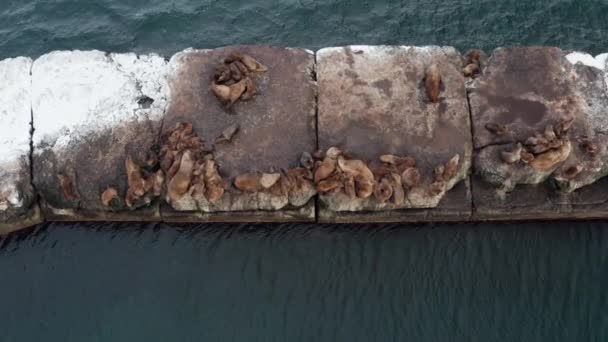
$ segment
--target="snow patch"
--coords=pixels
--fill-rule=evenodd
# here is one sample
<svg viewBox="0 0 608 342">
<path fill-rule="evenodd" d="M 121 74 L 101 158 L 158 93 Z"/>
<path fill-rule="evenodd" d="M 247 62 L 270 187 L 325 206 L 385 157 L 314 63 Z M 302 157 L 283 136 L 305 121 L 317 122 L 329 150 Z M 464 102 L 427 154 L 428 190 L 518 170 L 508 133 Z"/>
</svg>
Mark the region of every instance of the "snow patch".
<svg viewBox="0 0 608 342">
<path fill-rule="evenodd" d="M 595 59 L 601 65 L 603 65 L 603 69 L 607 72 L 608 72 L 608 53 L 604 53 L 596 56 Z"/>
<path fill-rule="evenodd" d="M 594 67 L 601 70 L 604 70 L 606 62 L 602 63 L 601 59 L 595 58 L 589 54 L 580 52 L 573 52 L 565 56 L 567 60 L 574 65 L 578 63 L 581 63 L 588 66 Z"/>
<path fill-rule="evenodd" d="M 21 57 L 0 61 L 0 105 L 0 162 L 15 160 L 21 156 L 30 154 L 29 153 L 31 110 L 31 80 L 30 73 L 32 62 L 31 58 Z"/>
<path fill-rule="evenodd" d="M 317 51 L 317 60 L 321 60 L 333 54 L 342 53 L 345 49 L 349 49 L 354 53 L 363 55 L 374 58 L 380 58 L 399 52 L 407 51 L 409 50 L 416 53 L 426 53 L 430 54 L 437 51 L 442 51 L 446 53 L 456 52 L 455 48 L 447 46 L 443 47 L 431 45 L 427 46 L 408 46 L 374 45 L 352 45 L 348 46 L 323 48 Z"/>
<path fill-rule="evenodd" d="M 93 51 L 56 51 L 42 56 L 32 63 L 32 104 L 35 124 L 34 141 L 35 147 L 42 143 L 51 145 L 55 150 L 65 148 L 74 140 L 93 132 L 112 128 L 130 121 L 161 120 L 168 97 L 168 88 L 166 82 L 166 60 L 158 55 L 138 56 L 132 53 L 122 54 L 108 54 L 94 49 Z"/>
<path fill-rule="evenodd" d="M 24 168 L 23 160 L 28 160 L 30 149 L 31 94 L 31 80 L 30 73 L 32 62 L 30 58 L 22 57 L 0 60 L 0 110 L 0 212 L 12 206 L 17 207 L 22 206 L 22 197 L 17 187 L 23 172 L 30 172 Z"/>
</svg>

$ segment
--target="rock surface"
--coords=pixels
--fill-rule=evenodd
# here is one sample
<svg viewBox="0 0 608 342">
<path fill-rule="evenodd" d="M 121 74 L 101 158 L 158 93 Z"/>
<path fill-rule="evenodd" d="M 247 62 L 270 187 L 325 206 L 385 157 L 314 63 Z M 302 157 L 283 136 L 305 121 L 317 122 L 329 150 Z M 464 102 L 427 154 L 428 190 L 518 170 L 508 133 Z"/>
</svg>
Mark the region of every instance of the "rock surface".
<svg viewBox="0 0 608 342">
<path fill-rule="evenodd" d="M 23 57 L 0 61 L 0 123 L 0 235 L 22 227 L 32 225 L 40 220 L 31 181 L 30 172 L 31 82 L 30 71 L 33 60 Z"/>
<path fill-rule="evenodd" d="M 565 216 L 602 216 L 602 205 L 608 198 L 603 183 L 593 184 L 608 173 L 608 149 L 608 93 L 604 58 L 599 55 L 597 59 L 582 53 L 567 53 L 557 48 L 539 47 L 497 48 L 483 69 L 483 75 L 468 85 L 476 153 L 474 164 L 476 175 L 473 179 L 476 214 L 481 218 L 502 218 L 517 214 L 537 218 L 541 217 L 554 218 Z M 591 197 L 588 190 L 575 191 L 584 187 L 595 188 Z"/>
<path fill-rule="evenodd" d="M 470 215 L 470 194 L 466 181 L 470 165 L 472 149 L 468 109 L 462 69 L 462 58 L 454 48 L 447 47 L 350 46 L 322 49 L 317 53 L 319 93 L 318 134 L 319 147 L 323 152 L 333 146 L 338 148 L 353 158 L 367 162 L 372 171 L 382 166 L 378 157 L 387 154 L 412 157 L 420 174 L 420 184 L 405 189 L 405 201 L 395 201 L 395 196 L 383 202 L 379 200 L 389 195 L 380 191 L 379 195 L 365 198 L 347 195 L 344 189 L 320 195 L 321 221 L 339 221 L 360 220 L 371 221 L 418 220 L 422 217 L 432 217 L 438 220 L 465 219 Z M 441 182 L 436 182 L 435 169 L 443 166 L 456 156 L 458 160 L 456 172 L 450 177 Z M 441 79 L 437 102 L 433 102 L 428 86 L 433 63 L 437 69 Z M 376 189 L 381 176 L 376 175 Z M 374 215 L 368 211 L 384 211 Z M 406 177 L 398 171 L 404 182 Z M 395 209 L 411 209 L 391 212 Z"/>
<path fill-rule="evenodd" d="M 257 46 L 235 46 L 211 50 L 184 50 L 168 60 L 156 55 L 112 54 L 96 51 L 56 51 L 34 60 L 22 57 L 0 61 L 0 122 L 0 235 L 46 220 L 140 220 L 248 222 L 312 221 L 316 217 L 323 222 L 385 222 L 514 219 L 600 218 L 608 211 L 608 53 L 596 56 L 548 47 L 497 48 L 490 57 L 475 49 L 464 55 L 449 47 L 353 46 L 321 49 L 316 56 L 308 50 Z"/>
<path fill-rule="evenodd" d="M 186 194 L 180 193 L 176 182 L 174 187 L 179 195 L 168 199 L 169 204 L 163 210 L 163 216 L 185 219 L 198 215 L 199 220 L 207 218 L 223 221 L 232 220 L 236 217 L 255 220 L 314 219 L 314 204 L 311 200 L 315 193 L 312 183 L 300 177 L 288 177 L 286 172 L 299 167 L 299 162 L 302 152 L 314 152 L 316 139 L 315 133 L 316 85 L 314 78 L 314 55 L 307 50 L 264 47 L 235 46 L 211 50 L 186 50 L 173 56 L 169 64 L 169 79 L 171 96 L 163 128 L 165 146 L 172 131 L 181 123 L 191 124 L 193 133 L 187 134 L 190 142 L 193 134 L 203 142 L 204 147 L 181 145 L 182 149 L 174 147 L 166 164 L 168 170 L 186 151 L 196 150 L 195 167 L 205 168 L 205 160 L 212 160 L 222 182 L 224 190 L 220 198 L 209 200 L 209 182 L 187 168 Z M 245 71 L 256 86 L 256 94 L 248 100 L 239 100 L 230 105 L 222 103 L 210 89 L 216 68 L 224 66 L 224 60 L 234 53 L 241 53 L 254 59 L 266 67 L 266 71 Z M 269 189 L 254 186 L 248 191 L 238 190 L 233 184 L 236 177 L 250 172 L 251 182 L 260 181 L 262 173 L 281 173 L 280 180 Z M 282 211 L 264 215 L 254 210 Z M 219 212 L 242 212 L 237 215 L 223 215 Z M 263 180 L 276 178 L 267 176 Z"/>
<path fill-rule="evenodd" d="M 35 61 L 32 68 L 33 86 L 34 147 L 34 182 L 41 196 L 43 209 L 48 216 L 66 219 L 114 219 L 141 220 L 158 216 L 158 211 L 154 205 L 142 211 L 128 212 L 136 208 L 147 207 L 154 202 L 154 194 L 148 191 L 128 205 L 127 194 L 129 187 L 127 173 L 127 158 L 131 158 L 132 164 L 144 177 L 158 167 L 155 158 L 158 152 L 158 139 L 167 96 L 165 59 L 157 55 L 109 54 L 98 51 L 57 51 L 42 56 Z M 115 189 L 118 195 L 106 207 L 102 201 L 102 194 L 110 188 Z"/>
</svg>

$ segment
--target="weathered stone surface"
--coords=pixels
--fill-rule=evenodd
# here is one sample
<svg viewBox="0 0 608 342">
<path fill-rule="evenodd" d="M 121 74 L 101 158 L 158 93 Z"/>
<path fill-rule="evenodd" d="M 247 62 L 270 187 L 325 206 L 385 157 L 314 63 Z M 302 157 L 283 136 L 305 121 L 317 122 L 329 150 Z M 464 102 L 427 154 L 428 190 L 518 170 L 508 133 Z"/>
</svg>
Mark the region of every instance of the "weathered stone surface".
<svg viewBox="0 0 608 342">
<path fill-rule="evenodd" d="M 209 188 L 209 182 L 197 181 L 193 171 L 185 167 L 188 192 L 184 194 L 180 193 L 178 183 L 174 182 L 177 196 L 171 191 L 167 199 L 170 205 L 163 205 L 162 212 L 166 219 L 186 220 L 237 221 L 242 220 L 265 221 L 314 219 L 314 186 L 297 186 L 288 189 L 279 187 L 279 183 L 288 180 L 283 172 L 276 187 L 250 192 L 237 190 L 233 184 L 236 176 L 248 173 L 275 173 L 299 167 L 301 153 L 314 151 L 316 144 L 315 128 L 316 88 L 314 77 L 314 55 L 307 50 L 265 47 L 235 46 L 211 50 L 186 50 L 173 56 L 169 64 L 170 71 L 169 80 L 171 96 L 164 123 L 164 147 L 168 143 L 171 133 L 180 122 L 192 124 L 192 132 L 185 140 L 192 141 L 192 134 L 204 142 L 203 146 L 183 144 L 181 150 L 172 144 L 170 160 L 166 163 L 167 169 L 182 157 L 184 152 L 196 150 L 195 167 L 205 168 L 205 159 L 212 160 L 224 185 L 224 193 L 217 200 L 209 200 L 209 194 L 204 195 Z M 250 79 L 256 84 L 257 94 L 248 100 L 239 100 L 231 105 L 223 104 L 210 89 L 216 69 L 225 59 L 235 52 L 250 56 L 266 67 L 268 71 L 248 72 Z M 194 185 L 201 186 L 199 196 Z M 220 212 L 235 212 L 228 215 Z"/>
<path fill-rule="evenodd" d="M 31 82 L 30 71 L 33 60 L 23 57 L 0 61 L 0 113 L 0 234 L 4 234 L 17 229 L 34 224 L 40 220 L 30 177 L 30 158 Z"/>
<path fill-rule="evenodd" d="M 472 149 L 468 109 L 462 69 L 462 58 L 455 49 L 448 47 L 351 46 L 346 47 L 321 49 L 317 54 L 319 91 L 318 136 L 319 148 L 324 151 L 333 146 L 339 148 L 353 158 L 368 162 L 372 170 L 380 166 L 379 156 L 387 154 L 413 157 L 421 176 L 421 184 L 406 190 L 404 203 L 396 203 L 391 200 L 382 203 L 374 196 L 363 198 L 349 196 L 343 191 L 334 192 L 320 195 L 320 220 L 326 221 L 411 221 L 424 219 L 437 220 L 466 220 L 470 214 L 470 193 L 466 180 L 470 165 Z M 432 64 L 436 64 L 442 81 L 437 102 L 431 102 L 425 88 L 425 74 Z M 445 164 L 457 154 L 458 162 L 456 173 L 433 193 L 431 189 L 435 184 L 434 169 Z"/>
<path fill-rule="evenodd" d="M 608 174 L 608 165 L 605 161 L 608 154 L 608 94 L 604 59 L 601 55 L 596 59 L 586 54 L 576 53 L 569 54 L 557 48 L 539 47 L 497 48 L 483 69 L 483 75 L 468 84 L 476 153 L 474 161 L 475 174 L 473 181 L 475 213 L 479 218 L 496 219 L 508 218 L 512 215 L 529 218 L 598 217 L 605 216 L 607 195 L 605 182 L 595 182 Z"/>
<path fill-rule="evenodd" d="M 149 177 L 156 169 L 155 158 L 158 152 L 157 144 L 167 96 L 165 59 L 157 55 L 109 54 L 98 51 L 56 51 L 40 57 L 34 62 L 32 70 L 33 83 L 34 149 L 34 182 L 41 196 L 43 209 L 48 217 L 62 219 L 86 219 L 137 220 L 152 219 L 159 214 L 152 189 L 127 205 L 128 180 L 126 163 L 129 157 L 135 172 L 131 173 L 132 183 L 143 181 L 136 176 Z M 112 200 L 109 207 L 102 204 L 102 194 L 110 188 L 115 189 L 119 196 Z M 130 211 L 145 206 L 145 210 Z"/>
</svg>

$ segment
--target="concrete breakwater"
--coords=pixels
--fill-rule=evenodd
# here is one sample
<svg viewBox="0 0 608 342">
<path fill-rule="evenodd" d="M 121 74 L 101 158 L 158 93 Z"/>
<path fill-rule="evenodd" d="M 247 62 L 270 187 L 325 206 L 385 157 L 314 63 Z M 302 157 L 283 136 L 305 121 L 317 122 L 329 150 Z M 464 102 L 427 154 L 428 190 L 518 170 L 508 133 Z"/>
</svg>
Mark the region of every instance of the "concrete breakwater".
<svg viewBox="0 0 608 342">
<path fill-rule="evenodd" d="M 608 218 L 608 53 L 595 56 L 548 47 L 498 48 L 488 56 L 480 51 L 461 53 L 451 47 L 353 46 L 321 49 L 315 53 L 301 49 L 254 46 L 235 46 L 209 50 L 187 49 L 167 59 L 157 55 L 114 54 L 97 51 L 56 51 L 34 60 L 22 57 L 0 61 L 0 121 L 0 232 L 5 233 L 46 220 L 112 220 L 259 222 L 316 221 L 325 222 L 452 221 L 505 219 Z"/>
</svg>

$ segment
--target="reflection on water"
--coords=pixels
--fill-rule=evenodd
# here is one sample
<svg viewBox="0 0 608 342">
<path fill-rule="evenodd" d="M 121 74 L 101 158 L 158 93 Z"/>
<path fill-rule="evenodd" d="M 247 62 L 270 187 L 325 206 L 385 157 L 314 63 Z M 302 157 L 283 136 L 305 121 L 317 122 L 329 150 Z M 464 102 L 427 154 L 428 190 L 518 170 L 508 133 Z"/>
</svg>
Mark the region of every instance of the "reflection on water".
<svg viewBox="0 0 608 342">
<path fill-rule="evenodd" d="M 28 233 L 16 234 L 0 242 L 0 290 L 4 299 L 0 311 L 1 341 L 350 341 L 606 341 L 608 337 L 608 233 L 601 222 L 402 226 L 248 225 L 201 225 L 181 226 L 117 224 L 48 224 Z"/>
</svg>

